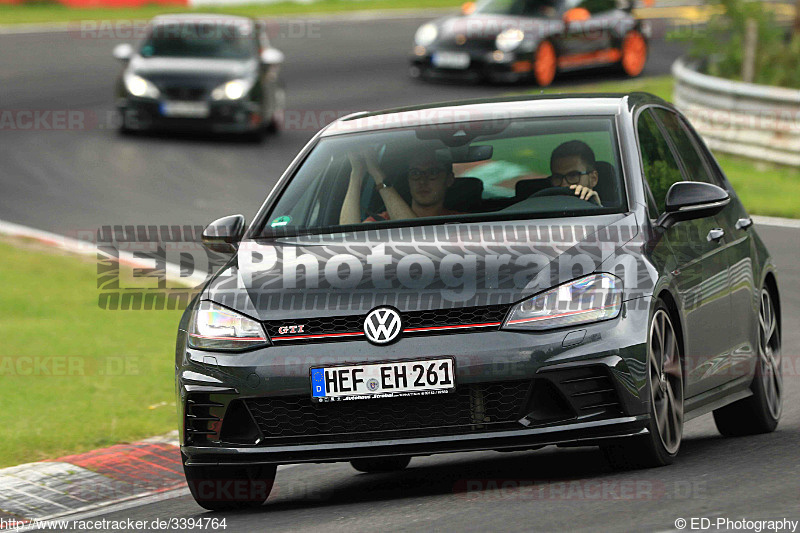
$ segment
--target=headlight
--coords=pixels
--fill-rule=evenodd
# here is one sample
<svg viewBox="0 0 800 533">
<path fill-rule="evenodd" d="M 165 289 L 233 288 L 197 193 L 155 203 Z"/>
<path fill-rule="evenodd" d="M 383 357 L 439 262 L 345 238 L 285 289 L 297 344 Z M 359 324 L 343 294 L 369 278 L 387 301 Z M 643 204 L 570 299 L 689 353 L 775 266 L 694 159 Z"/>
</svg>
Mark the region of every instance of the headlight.
<svg viewBox="0 0 800 533">
<path fill-rule="evenodd" d="M 131 73 L 126 73 L 123 78 L 126 89 L 131 95 L 138 97 L 147 97 L 155 99 L 159 97 L 160 93 L 154 84 L 142 77 Z"/>
<path fill-rule="evenodd" d="M 509 28 L 500 33 L 497 37 L 495 44 L 497 49 L 504 52 L 510 52 L 517 48 L 524 39 L 524 33 L 522 30 L 514 28 Z"/>
<path fill-rule="evenodd" d="M 203 301 L 195 311 L 190 324 L 188 340 L 191 347 L 208 350 L 235 351 L 270 344 L 260 323 L 235 312 L 208 301 Z"/>
<path fill-rule="evenodd" d="M 541 330 L 582 324 L 614 318 L 619 314 L 622 303 L 622 280 L 606 272 L 587 276 L 559 286 L 521 302 L 514 307 L 503 326 L 504 329 Z"/>
<path fill-rule="evenodd" d="M 253 85 L 250 81 L 242 79 L 230 81 L 214 89 L 211 94 L 213 99 L 218 100 L 236 100 L 241 98 L 247 94 Z"/>
<path fill-rule="evenodd" d="M 415 35 L 415 44 L 422 46 L 427 46 L 433 43 L 436 39 L 438 35 L 438 31 L 436 26 L 432 23 L 428 23 L 421 26 L 417 31 Z"/>
</svg>

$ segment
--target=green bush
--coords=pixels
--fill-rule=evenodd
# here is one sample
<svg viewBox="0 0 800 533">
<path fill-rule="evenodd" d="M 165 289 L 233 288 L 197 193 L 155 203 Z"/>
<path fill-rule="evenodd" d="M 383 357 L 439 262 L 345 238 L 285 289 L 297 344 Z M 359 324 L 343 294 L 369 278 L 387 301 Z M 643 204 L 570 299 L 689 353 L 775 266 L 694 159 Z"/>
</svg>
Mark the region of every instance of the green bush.
<svg viewBox="0 0 800 533">
<path fill-rule="evenodd" d="M 773 12 L 765 7 L 764 3 L 758 1 L 736 0 L 719 0 L 720 5 L 724 8 L 724 12 L 711 18 L 705 28 L 696 29 L 687 35 L 685 31 L 672 32 L 671 39 L 689 42 L 689 57 L 701 60 L 701 67 L 707 74 L 734 80 L 741 80 L 742 65 L 744 57 L 746 28 L 748 19 L 755 20 L 758 30 L 755 63 L 754 82 L 760 84 L 800 88 L 800 35 L 789 36 L 786 29 L 778 24 Z"/>
</svg>

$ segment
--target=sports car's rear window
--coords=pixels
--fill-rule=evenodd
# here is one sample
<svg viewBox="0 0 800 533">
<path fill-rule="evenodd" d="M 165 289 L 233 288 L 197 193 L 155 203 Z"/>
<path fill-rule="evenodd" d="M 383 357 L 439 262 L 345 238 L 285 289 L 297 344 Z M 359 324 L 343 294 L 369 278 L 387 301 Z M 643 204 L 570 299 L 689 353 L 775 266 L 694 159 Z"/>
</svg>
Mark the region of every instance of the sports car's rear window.
<svg viewBox="0 0 800 533">
<path fill-rule="evenodd" d="M 465 122 L 417 128 L 404 128 L 333 136 L 320 141 L 291 178 L 275 204 L 255 222 L 262 235 L 363 228 L 373 224 L 404 225 L 475 220 L 501 220 L 562 216 L 582 216 L 622 211 L 625 199 L 613 118 L 510 119 Z"/>
</svg>

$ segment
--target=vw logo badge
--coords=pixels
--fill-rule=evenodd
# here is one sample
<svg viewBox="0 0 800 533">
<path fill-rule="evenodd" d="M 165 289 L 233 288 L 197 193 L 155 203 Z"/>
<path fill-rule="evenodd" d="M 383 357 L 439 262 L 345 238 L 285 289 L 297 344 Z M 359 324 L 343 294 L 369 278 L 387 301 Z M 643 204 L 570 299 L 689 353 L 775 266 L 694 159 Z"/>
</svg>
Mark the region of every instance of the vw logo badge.
<svg viewBox="0 0 800 533">
<path fill-rule="evenodd" d="M 397 338 L 401 331 L 402 327 L 400 315 L 396 310 L 386 307 L 373 309 L 367 316 L 364 323 L 364 332 L 368 340 L 373 343 L 381 345 L 390 343 Z"/>
</svg>

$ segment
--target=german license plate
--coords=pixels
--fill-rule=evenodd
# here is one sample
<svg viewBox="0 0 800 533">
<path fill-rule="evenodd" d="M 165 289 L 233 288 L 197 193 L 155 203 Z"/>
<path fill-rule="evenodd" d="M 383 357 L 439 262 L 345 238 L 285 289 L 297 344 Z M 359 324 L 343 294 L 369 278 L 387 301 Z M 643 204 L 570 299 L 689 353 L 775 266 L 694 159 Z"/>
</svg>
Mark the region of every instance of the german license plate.
<svg viewBox="0 0 800 533">
<path fill-rule="evenodd" d="M 162 102 L 160 107 L 162 115 L 170 117 L 193 118 L 204 118 L 208 117 L 210 112 L 208 103 L 202 102 L 166 101 L 168 102 Z"/>
<path fill-rule="evenodd" d="M 433 66 L 438 68 L 461 69 L 465 69 L 469 67 L 470 63 L 470 57 L 468 53 L 452 52 L 435 52 L 432 57 L 432 62 Z"/>
<path fill-rule="evenodd" d="M 454 358 L 443 358 L 354 365 L 311 368 L 310 372 L 312 391 L 312 400 L 322 402 L 402 396 L 432 395 L 452 392 L 455 388 Z"/>
</svg>

